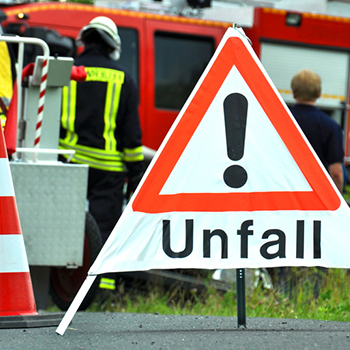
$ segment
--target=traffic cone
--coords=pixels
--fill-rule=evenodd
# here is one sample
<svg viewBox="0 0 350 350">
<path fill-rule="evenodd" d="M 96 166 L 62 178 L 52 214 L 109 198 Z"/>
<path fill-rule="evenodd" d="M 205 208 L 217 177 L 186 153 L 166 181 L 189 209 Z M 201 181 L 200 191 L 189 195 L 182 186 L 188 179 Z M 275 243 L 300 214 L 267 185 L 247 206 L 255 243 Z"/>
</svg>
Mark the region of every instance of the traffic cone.
<svg viewBox="0 0 350 350">
<path fill-rule="evenodd" d="M 63 313 L 48 313 L 39 315 L 36 309 L 34 294 L 24 242 L 19 219 L 10 169 L 2 128 L 0 128 L 0 328 L 15 328 L 44 327 L 57 326 L 63 317 Z"/>
<path fill-rule="evenodd" d="M 36 307 L 25 247 L 19 219 L 10 169 L 7 153 L 4 140 L 3 132 L 1 130 L 0 135 L 0 316 L 38 315 Z"/>
</svg>

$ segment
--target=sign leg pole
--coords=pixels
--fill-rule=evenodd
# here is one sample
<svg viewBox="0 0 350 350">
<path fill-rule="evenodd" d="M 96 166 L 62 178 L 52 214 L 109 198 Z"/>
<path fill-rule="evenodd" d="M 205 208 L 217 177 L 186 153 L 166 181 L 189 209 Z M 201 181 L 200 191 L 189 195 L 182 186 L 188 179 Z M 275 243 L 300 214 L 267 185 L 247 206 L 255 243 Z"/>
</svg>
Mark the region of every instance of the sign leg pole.
<svg viewBox="0 0 350 350">
<path fill-rule="evenodd" d="M 245 270 L 243 269 L 237 269 L 236 272 L 237 297 L 237 316 L 238 328 L 242 328 L 240 327 L 246 328 L 246 314 L 245 293 Z"/>
<path fill-rule="evenodd" d="M 83 301 L 90 288 L 95 280 L 97 276 L 95 275 L 88 275 L 79 290 L 77 294 L 73 300 L 67 311 L 56 330 L 56 333 L 63 336 L 79 307 Z"/>
</svg>

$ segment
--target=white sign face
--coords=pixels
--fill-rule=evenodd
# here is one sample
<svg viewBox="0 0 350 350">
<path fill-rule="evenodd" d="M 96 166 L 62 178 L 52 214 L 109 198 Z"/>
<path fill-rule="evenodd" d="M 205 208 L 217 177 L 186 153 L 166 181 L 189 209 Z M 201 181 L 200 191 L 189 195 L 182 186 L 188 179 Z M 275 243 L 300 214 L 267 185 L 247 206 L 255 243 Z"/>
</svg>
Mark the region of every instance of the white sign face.
<svg viewBox="0 0 350 350">
<path fill-rule="evenodd" d="M 243 36 L 237 30 L 229 28 L 216 52 L 164 141 L 133 197 L 89 272 L 92 275 L 116 271 L 129 271 L 155 269 L 191 268 L 209 269 L 273 267 L 278 266 L 320 266 L 345 268 L 350 267 L 349 245 L 350 210 L 312 149 L 253 51 Z"/>
<path fill-rule="evenodd" d="M 223 104 L 226 97 L 238 92 L 247 98 L 248 103 L 245 136 L 245 141 L 243 145 L 244 154 L 239 163 L 248 173 L 249 180 L 240 188 L 236 188 L 235 192 L 261 192 L 284 191 L 288 188 L 292 191 L 310 191 L 311 189 L 292 157 L 261 106 L 243 79 L 236 66 L 233 66 L 197 128 L 161 191 L 160 194 L 174 194 L 183 192 L 190 193 L 226 193 L 233 190 L 223 180 L 221 169 L 225 169 L 234 164 L 227 154 L 227 145 Z M 182 176 L 190 168 L 191 176 Z M 287 170 L 283 163 L 287 164 Z"/>
</svg>

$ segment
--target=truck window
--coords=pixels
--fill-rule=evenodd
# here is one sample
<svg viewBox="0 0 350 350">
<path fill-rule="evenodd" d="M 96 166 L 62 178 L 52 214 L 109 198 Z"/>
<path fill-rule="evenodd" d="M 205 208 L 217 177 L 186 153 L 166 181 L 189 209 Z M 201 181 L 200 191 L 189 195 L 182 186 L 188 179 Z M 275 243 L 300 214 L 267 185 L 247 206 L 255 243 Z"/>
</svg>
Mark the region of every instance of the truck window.
<svg viewBox="0 0 350 350">
<path fill-rule="evenodd" d="M 180 110 L 193 89 L 203 71 L 214 53 L 214 39 L 210 37 L 177 34 L 166 32 L 155 32 L 155 107 L 162 109 Z"/>
<path fill-rule="evenodd" d="M 120 27 L 118 25 L 118 32 L 120 36 L 122 45 L 121 47 L 122 49 L 121 56 L 118 62 L 124 67 L 129 70 L 136 84 L 139 85 L 138 57 L 139 53 L 138 52 L 138 35 L 137 31 L 133 29 Z"/>
</svg>

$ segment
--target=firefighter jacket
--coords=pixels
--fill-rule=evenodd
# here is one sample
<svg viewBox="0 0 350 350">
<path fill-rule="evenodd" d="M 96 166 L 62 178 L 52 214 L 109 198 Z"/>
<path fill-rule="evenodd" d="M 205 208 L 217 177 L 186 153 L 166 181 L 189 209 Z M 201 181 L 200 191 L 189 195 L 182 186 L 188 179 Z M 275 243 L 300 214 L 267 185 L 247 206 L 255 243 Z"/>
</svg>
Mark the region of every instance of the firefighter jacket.
<svg viewBox="0 0 350 350">
<path fill-rule="evenodd" d="M 69 87 L 64 87 L 62 94 L 62 109 L 60 139 L 60 148 L 76 151 L 71 162 L 87 164 L 91 167 L 106 171 L 123 172 L 127 170 L 136 173 L 137 164 L 142 163 L 143 157 L 141 142 L 141 131 L 138 112 L 138 96 L 137 89 L 130 74 L 116 62 L 112 60 L 99 48 L 88 48 L 74 61 L 76 66 L 84 66 L 87 74 L 86 81 L 82 82 L 71 81 Z"/>
<path fill-rule="evenodd" d="M 4 42 L 0 42 L 0 60 L 1 64 L 0 75 L 0 114 L 1 124 L 4 129 L 6 121 L 6 115 L 9 104 L 12 97 L 13 82 L 12 71 L 12 66 L 11 57 L 8 48 L 7 44 Z"/>
</svg>

